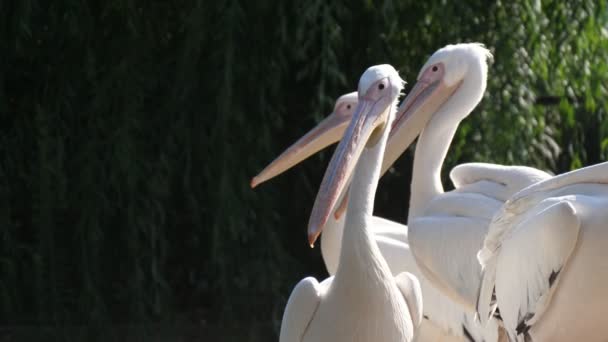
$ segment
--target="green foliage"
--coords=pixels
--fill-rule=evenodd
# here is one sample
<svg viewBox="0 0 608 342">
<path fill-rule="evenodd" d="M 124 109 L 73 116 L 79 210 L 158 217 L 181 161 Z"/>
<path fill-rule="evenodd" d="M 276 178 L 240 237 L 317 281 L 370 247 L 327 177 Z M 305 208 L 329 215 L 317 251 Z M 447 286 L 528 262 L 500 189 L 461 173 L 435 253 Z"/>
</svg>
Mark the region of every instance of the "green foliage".
<svg viewBox="0 0 608 342">
<path fill-rule="evenodd" d="M 388 62 L 397 66 L 404 78 L 413 84 L 419 68 L 432 52 L 449 42 L 482 41 L 494 52 L 487 93 L 479 107 L 461 126 L 451 148 L 445 170 L 460 162 L 484 161 L 535 166 L 558 172 L 606 160 L 608 153 L 608 89 L 608 13 L 605 0 L 488 2 L 477 0 L 462 2 L 432 1 L 205 1 L 151 2 L 140 0 L 96 2 L 9 0 L 0 2 L 0 210 L 0 324 L 98 324 L 166 320 L 183 313 L 224 324 L 237 324 L 246 334 L 264 336 L 276 329 L 292 285 L 305 275 L 325 276 L 318 249 L 310 250 L 305 244 L 305 224 L 330 152 L 320 154 L 293 171 L 253 191 L 248 180 L 271 159 L 328 113 L 336 96 L 354 90 L 360 73 L 369 65 Z M 377 206 L 379 214 L 404 221 L 412 154 L 407 155 L 381 185 Z"/>
</svg>

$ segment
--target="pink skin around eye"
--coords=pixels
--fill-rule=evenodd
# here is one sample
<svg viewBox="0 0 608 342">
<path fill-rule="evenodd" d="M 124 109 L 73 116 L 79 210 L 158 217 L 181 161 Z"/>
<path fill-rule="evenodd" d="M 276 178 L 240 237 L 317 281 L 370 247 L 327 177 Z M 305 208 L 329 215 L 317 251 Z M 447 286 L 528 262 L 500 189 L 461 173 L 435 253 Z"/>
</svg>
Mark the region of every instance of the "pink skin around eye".
<svg viewBox="0 0 608 342">
<path fill-rule="evenodd" d="M 370 101 L 375 101 L 377 100 L 384 95 L 384 93 L 388 87 L 388 82 L 387 78 L 382 80 L 378 81 L 369 88 L 363 98 Z"/>
<path fill-rule="evenodd" d="M 443 63 L 439 63 L 430 66 L 425 70 L 417 82 L 431 83 L 435 81 L 440 80 L 444 77 L 445 69 Z"/>
<path fill-rule="evenodd" d="M 353 108 L 357 106 L 355 105 L 357 104 L 345 103 L 341 105 L 340 105 L 338 109 L 337 108 L 336 113 L 338 116 L 342 116 L 351 115 L 352 113 Z"/>
</svg>

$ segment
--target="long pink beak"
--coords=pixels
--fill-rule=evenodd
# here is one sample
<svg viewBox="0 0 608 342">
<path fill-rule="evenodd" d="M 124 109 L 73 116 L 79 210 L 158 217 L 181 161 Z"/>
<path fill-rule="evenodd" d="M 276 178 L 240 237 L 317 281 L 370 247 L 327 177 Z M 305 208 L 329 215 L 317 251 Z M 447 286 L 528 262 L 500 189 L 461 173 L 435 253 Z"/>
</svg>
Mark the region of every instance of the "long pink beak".
<svg viewBox="0 0 608 342">
<path fill-rule="evenodd" d="M 351 115 L 334 111 L 314 128 L 292 145 L 258 174 L 252 178 L 250 185 L 253 188 L 262 183 L 277 176 L 321 150 L 341 139 L 346 128 L 352 117 Z M 357 93 L 353 92 L 342 96 L 338 101 L 343 98 L 348 97 L 350 98 Z"/>
<path fill-rule="evenodd" d="M 347 185 L 361 154 L 374 130 L 387 120 L 389 107 L 381 108 L 377 103 L 363 98 L 359 102 L 352 119 L 330 162 L 322 182 L 314 204 L 308 227 L 308 237 L 311 247 L 318 237 L 335 207 L 342 192 Z"/>
</svg>

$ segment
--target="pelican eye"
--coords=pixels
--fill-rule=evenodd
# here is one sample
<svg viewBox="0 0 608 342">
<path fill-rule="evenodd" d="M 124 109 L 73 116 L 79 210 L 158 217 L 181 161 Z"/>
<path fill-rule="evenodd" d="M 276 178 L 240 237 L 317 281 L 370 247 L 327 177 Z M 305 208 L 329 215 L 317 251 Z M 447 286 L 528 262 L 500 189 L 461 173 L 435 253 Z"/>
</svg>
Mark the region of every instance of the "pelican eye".
<svg viewBox="0 0 608 342">
<path fill-rule="evenodd" d="M 383 90 L 385 87 L 386 86 L 382 83 L 381 82 L 378 86 L 378 89 Z"/>
<path fill-rule="evenodd" d="M 437 66 L 433 66 L 432 71 L 435 72 L 439 69 L 438 68 Z"/>
</svg>

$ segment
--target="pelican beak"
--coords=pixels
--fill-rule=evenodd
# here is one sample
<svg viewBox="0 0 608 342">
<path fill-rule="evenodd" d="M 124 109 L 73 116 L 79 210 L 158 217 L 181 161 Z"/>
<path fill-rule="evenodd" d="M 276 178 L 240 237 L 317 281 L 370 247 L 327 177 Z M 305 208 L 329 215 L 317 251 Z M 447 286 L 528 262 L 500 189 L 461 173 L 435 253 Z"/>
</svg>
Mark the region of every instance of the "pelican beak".
<svg viewBox="0 0 608 342">
<path fill-rule="evenodd" d="M 313 246 L 334 209 L 343 191 L 351 177 L 358 160 L 365 146 L 374 146 L 379 140 L 388 120 L 390 107 L 386 105 L 382 99 L 375 101 L 361 97 L 352 119 L 330 162 L 325 174 L 314 204 L 308 227 L 308 239 L 311 246 Z"/>
<path fill-rule="evenodd" d="M 431 75 L 424 74 L 418 81 L 399 107 L 393 123 L 387 144 L 383 161 L 381 172 L 381 176 L 392 166 L 397 159 L 412 143 L 421 132 L 432 117 L 441 107 L 445 102 L 458 88 L 462 82 L 458 82 L 451 86 L 446 85 L 442 79 L 433 79 Z"/>
<path fill-rule="evenodd" d="M 273 161 L 257 175 L 253 177 L 250 184 L 252 188 L 282 173 L 311 156 L 315 153 L 340 140 L 352 116 L 347 114 L 340 114 L 333 112 L 314 128 L 292 145 Z"/>
</svg>

